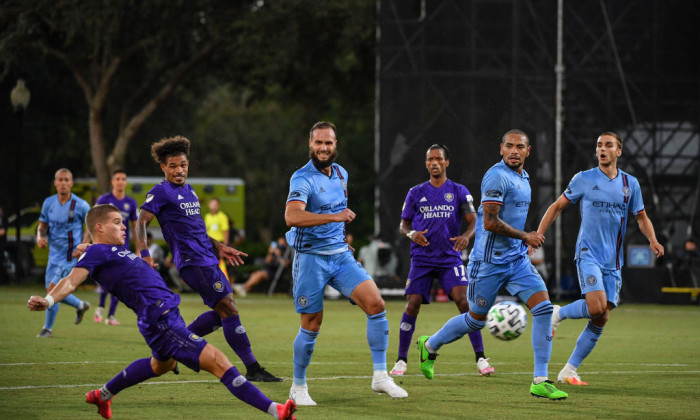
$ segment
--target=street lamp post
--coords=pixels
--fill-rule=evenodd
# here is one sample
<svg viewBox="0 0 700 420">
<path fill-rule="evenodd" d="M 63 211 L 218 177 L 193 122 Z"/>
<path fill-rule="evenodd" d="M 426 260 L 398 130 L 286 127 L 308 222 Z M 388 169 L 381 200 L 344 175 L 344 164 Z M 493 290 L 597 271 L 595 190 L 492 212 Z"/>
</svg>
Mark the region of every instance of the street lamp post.
<svg viewBox="0 0 700 420">
<path fill-rule="evenodd" d="M 14 111 L 17 116 L 18 134 L 18 139 L 16 147 L 16 157 L 15 161 L 16 169 L 15 173 L 16 177 L 15 193 L 16 205 L 16 256 L 15 267 L 17 280 L 23 279 L 24 274 L 22 265 L 21 244 L 21 176 L 22 172 L 21 161 L 21 157 L 23 137 L 23 125 L 24 113 L 29 103 L 31 95 L 23 79 L 18 79 L 16 86 L 11 90 L 10 98 Z"/>
</svg>

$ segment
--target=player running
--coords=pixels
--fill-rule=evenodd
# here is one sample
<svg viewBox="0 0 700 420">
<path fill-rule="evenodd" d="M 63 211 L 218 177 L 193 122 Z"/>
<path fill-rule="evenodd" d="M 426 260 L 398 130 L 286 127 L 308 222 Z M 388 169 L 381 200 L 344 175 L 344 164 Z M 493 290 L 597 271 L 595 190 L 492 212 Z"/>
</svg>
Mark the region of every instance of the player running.
<svg viewBox="0 0 700 420">
<path fill-rule="evenodd" d="M 622 139 L 616 133 L 604 132 L 598 138 L 596 144 L 597 167 L 578 173 L 573 177 L 564 193 L 548 208 L 539 225 L 538 232 L 543 235 L 565 207 L 572 203 L 580 203 L 581 223 L 576 245 L 575 260 L 581 293 L 584 298 L 562 307 L 555 305 L 552 320 L 552 335 L 563 319 L 589 318 L 588 323 L 583 330 L 567 363 L 558 375 L 558 382 L 574 385 L 589 385 L 578 376 L 577 369 L 594 348 L 601 336 L 612 309 L 617 306 L 622 281 L 621 270 L 623 263 L 623 242 L 629 213 L 633 213 L 641 231 L 649 241 L 651 249 L 658 258 L 664 255 L 664 247 L 657 241 L 653 226 L 645 211 L 638 179 L 617 168 L 617 161 L 622 152 Z"/>
<path fill-rule="evenodd" d="M 411 240 L 411 265 L 405 290 L 406 306 L 400 323 L 398 359 L 390 375 L 404 375 L 407 368 L 407 355 L 422 302 L 429 305 L 431 296 L 431 289 L 434 277 L 438 278 L 443 289 L 455 303 L 460 313 L 464 314 L 470 309 L 466 298 L 468 279 L 461 257 L 461 252 L 466 249 L 475 230 L 476 216 L 472 196 L 466 187 L 447 179 L 446 170 L 450 163 L 447 146 L 435 144 L 427 148 L 425 164 L 430 176 L 429 181 L 412 187 L 408 193 L 402 209 L 400 232 Z M 481 331 L 474 331 L 468 334 L 476 357 L 477 369 L 482 376 L 489 376 L 495 371 L 485 356 Z M 460 234 L 461 225 L 464 218 L 468 225 L 464 233 Z"/>
</svg>

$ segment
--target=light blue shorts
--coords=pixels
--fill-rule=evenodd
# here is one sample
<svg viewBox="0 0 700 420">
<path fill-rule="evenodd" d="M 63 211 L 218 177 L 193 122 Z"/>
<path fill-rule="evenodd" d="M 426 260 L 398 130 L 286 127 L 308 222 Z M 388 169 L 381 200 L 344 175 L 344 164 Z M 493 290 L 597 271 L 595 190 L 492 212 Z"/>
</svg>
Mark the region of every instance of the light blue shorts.
<svg viewBox="0 0 700 420">
<path fill-rule="evenodd" d="M 350 297 L 354 289 L 362 282 L 371 278 L 367 271 L 355 259 L 349 250 L 338 254 L 330 255 L 323 255 L 297 252 L 294 257 L 292 273 L 293 277 L 293 291 L 297 313 L 316 313 L 322 311 L 325 285 L 328 284 L 346 297 Z"/>
<path fill-rule="evenodd" d="M 538 292 L 547 290 L 545 283 L 536 269 L 525 255 L 515 260 L 504 264 L 495 264 L 479 261 L 469 262 L 467 269 L 470 281 L 467 295 L 470 311 L 479 314 L 486 314 L 493 304 L 500 288 L 504 286 L 511 295 L 518 296 L 523 303 L 527 302 L 532 295 Z"/>
<path fill-rule="evenodd" d="M 622 280 L 620 270 L 602 269 L 595 263 L 587 260 L 579 259 L 576 262 L 578 274 L 579 284 L 582 296 L 585 296 L 588 292 L 597 291 L 605 291 L 607 301 L 612 303 L 616 308 L 618 303 Z"/>
<path fill-rule="evenodd" d="M 50 284 L 57 284 L 60 280 L 68 275 L 77 263 L 77 258 L 74 258 L 72 262 L 65 261 L 59 264 L 55 263 L 49 262 L 46 269 L 45 280 L 45 287 L 48 288 Z"/>
</svg>

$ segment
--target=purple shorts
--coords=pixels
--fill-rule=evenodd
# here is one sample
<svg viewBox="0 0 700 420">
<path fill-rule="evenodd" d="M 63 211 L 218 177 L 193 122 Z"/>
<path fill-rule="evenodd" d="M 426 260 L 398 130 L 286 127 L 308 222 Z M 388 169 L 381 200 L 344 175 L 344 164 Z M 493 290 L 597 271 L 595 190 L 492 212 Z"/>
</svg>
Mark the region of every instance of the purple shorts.
<svg viewBox="0 0 700 420">
<path fill-rule="evenodd" d="M 404 295 L 413 294 L 421 295 L 424 304 L 430 304 L 431 290 L 434 278 L 438 278 L 441 286 L 449 297 L 452 288 L 456 286 L 468 286 L 469 282 L 465 267 L 461 264 L 450 267 L 419 266 L 412 263 L 410 269 L 404 293 Z"/>
<path fill-rule="evenodd" d="M 207 343 L 203 338 L 187 330 L 186 325 L 180 314 L 178 307 L 171 309 L 164 314 L 160 316 L 156 322 L 150 324 L 138 322 L 139 330 L 152 351 L 152 356 L 159 361 L 166 361 L 172 359 L 177 360 L 196 372 L 200 371 L 199 364 L 200 355 Z"/>
<path fill-rule="evenodd" d="M 233 292 L 228 280 L 217 264 L 203 267 L 195 266 L 185 266 L 180 271 L 180 275 L 187 284 L 193 289 L 199 293 L 206 305 L 212 308 L 222 299 Z"/>
</svg>

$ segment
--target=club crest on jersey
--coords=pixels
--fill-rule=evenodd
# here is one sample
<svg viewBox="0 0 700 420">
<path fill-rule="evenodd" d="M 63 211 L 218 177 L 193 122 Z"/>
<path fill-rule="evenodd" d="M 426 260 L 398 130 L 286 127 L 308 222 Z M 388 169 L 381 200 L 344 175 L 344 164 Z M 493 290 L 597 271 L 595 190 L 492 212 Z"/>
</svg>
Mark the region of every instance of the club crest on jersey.
<svg viewBox="0 0 700 420">
<path fill-rule="evenodd" d="M 309 303 L 308 297 L 302 295 L 297 298 L 297 304 L 301 307 L 303 308 L 307 306 Z"/>
<path fill-rule="evenodd" d="M 128 211 L 130 209 L 130 205 L 128 203 L 124 203 L 124 205 L 123 206 L 126 211 Z"/>
<path fill-rule="evenodd" d="M 219 292 L 223 291 L 224 287 L 221 281 L 218 281 L 213 284 L 213 288 L 218 292 Z"/>
<path fill-rule="evenodd" d="M 193 341 L 199 342 L 202 341 L 202 338 L 199 336 L 193 333 L 192 332 L 189 336 L 189 339 Z"/>
<path fill-rule="evenodd" d="M 624 186 L 622 189 L 622 192 L 625 197 L 629 197 L 630 193 L 630 188 L 628 186 Z"/>
<path fill-rule="evenodd" d="M 482 296 L 477 296 L 476 302 L 479 307 L 485 307 L 488 305 L 488 301 Z"/>
<path fill-rule="evenodd" d="M 597 280 L 595 276 L 591 275 L 586 280 L 587 284 L 591 286 L 596 284 Z"/>
<path fill-rule="evenodd" d="M 451 193 L 448 193 L 444 194 L 444 199 L 448 202 L 452 202 L 454 199 L 454 195 Z"/>
</svg>

